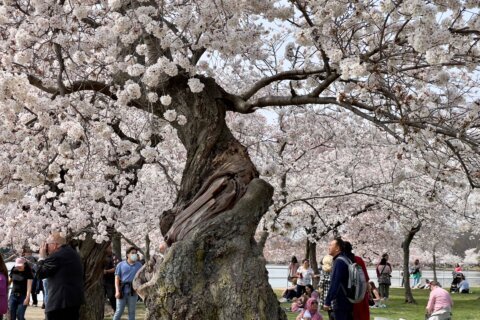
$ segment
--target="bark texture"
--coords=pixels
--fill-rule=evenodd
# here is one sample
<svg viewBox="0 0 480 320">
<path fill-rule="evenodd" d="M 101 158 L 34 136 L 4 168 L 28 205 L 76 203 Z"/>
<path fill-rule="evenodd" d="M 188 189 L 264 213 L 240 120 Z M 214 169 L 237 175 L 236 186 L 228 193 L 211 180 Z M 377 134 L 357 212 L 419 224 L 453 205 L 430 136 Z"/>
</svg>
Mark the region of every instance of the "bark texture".
<svg viewBox="0 0 480 320">
<path fill-rule="evenodd" d="M 261 179 L 255 179 L 249 184 L 246 192 L 233 208 L 212 219 L 207 223 L 200 226 L 186 238 L 176 243 L 170 248 L 156 274 L 156 283 L 146 290 L 147 296 L 145 300 L 148 310 L 147 319 L 271 319 L 286 319 L 273 291 L 268 283 L 268 274 L 266 270 L 261 246 L 253 239 L 258 222 L 270 204 L 273 188 Z"/>
<path fill-rule="evenodd" d="M 104 320 L 104 315 L 105 295 L 103 285 L 103 268 L 106 251 L 109 243 L 105 242 L 99 244 L 89 235 L 87 235 L 86 239 L 80 243 L 79 247 L 85 275 L 85 295 L 86 303 L 80 308 L 80 320 Z"/>
<path fill-rule="evenodd" d="M 178 195 L 173 208 L 162 213 L 160 221 L 161 230 L 170 247 L 164 259 L 156 259 L 156 265 L 145 268 L 137 278 L 138 286 L 146 297 L 147 319 L 210 319 L 287 319 L 269 285 L 262 245 L 253 239 L 259 221 L 270 205 L 274 189 L 263 180 L 257 179 L 258 173 L 246 150 L 234 137 L 225 122 L 226 112 L 229 108 L 228 94 L 212 79 L 201 78 L 205 90 L 199 93 L 192 93 L 187 84 L 188 77 L 180 75 L 169 80 L 164 89 L 172 98 L 173 105 L 169 107 L 187 118 L 186 125 L 171 124 L 177 129 L 178 135 L 187 152 L 187 158 Z M 157 104 L 156 111 L 159 116 L 165 112 L 165 107 Z"/>
</svg>

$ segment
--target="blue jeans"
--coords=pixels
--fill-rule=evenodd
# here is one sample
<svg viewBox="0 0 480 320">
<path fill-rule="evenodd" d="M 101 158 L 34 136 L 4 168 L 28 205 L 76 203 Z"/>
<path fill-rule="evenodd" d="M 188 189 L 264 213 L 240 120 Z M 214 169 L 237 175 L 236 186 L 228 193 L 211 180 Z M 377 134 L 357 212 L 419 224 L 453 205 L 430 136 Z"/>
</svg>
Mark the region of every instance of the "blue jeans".
<svg viewBox="0 0 480 320">
<path fill-rule="evenodd" d="M 46 307 L 46 305 L 48 297 L 48 281 L 47 279 L 43 279 L 42 282 L 43 282 L 44 294 L 43 302 Z"/>
<path fill-rule="evenodd" d="M 10 319 L 13 320 L 25 320 L 24 316 L 27 307 L 23 304 L 26 298 L 26 295 L 18 295 L 14 293 L 11 293 L 10 296 L 9 301 L 9 305 Z"/>
<path fill-rule="evenodd" d="M 136 294 L 132 295 L 128 294 L 129 295 L 124 295 L 122 299 L 116 299 L 116 310 L 114 315 L 113 320 L 120 320 L 121 317 L 124 311 L 126 305 L 128 304 L 128 320 L 135 320 L 136 306 L 138 295 Z"/>
<path fill-rule="evenodd" d="M 420 282 L 420 278 L 418 277 L 414 277 L 413 280 L 413 287 L 416 287 Z"/>
</svg>

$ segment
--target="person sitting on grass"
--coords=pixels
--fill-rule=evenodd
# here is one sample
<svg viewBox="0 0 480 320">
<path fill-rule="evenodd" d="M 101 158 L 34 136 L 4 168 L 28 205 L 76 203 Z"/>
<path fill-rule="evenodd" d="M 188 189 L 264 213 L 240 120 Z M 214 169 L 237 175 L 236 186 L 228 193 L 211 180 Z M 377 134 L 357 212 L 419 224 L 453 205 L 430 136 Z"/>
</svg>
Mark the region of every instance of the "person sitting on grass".
<svg viewBox="0 0 480 320">
<path fill-rule="evenodd" d="M 291 311 L 294 312 L 300 312 L 304 310 L 305 300 L 304 296 L 302 295 L 303 296 L 293 298 L 291 306 Z"/>
<path fill-rule="evenodd" d="M 459 293 L 468 293 L 470 292 L 469 288 L 469 284 L 464 275 L 462 275 L 462 279 L 460 283 L 458 285 L 458 289 Z"/>
<path fill-rule="evenodd" d="M 418 287 L 420 289 L 430 289 L 430 281 L 431 280 L 427 279 L 425 280 L 425 284 L 423 285 L 420 284 Z"/>
<path fill-rule="evenodd" d="M 297 279 L 295 278 L 293 278 L 292 282 L 292 286 L 287 287 L 282 294 L 282 298 L 279 300 L 281 303 L 286 302 L 290 302 L 293 298 L 297 297 L 296 287 L 296 283 Z"/>
<path fill-rule="evenodd" d="M 371 308 L 379 308 L 384 306 L 382 303 L 383 301 L 375 284 L 372 280 L 368 283 L 369 297 L 369 304 Z"/>
<path fill-rule="evenodd" d="M 308 298 L 315 298 L 318 302 L 319 297 L 319 293 L 314 289 L 312 285 L 306 285 L 305 290 L 306 290 L 305 294 L 307 297 Z"/>
<path fill-rule="evenodd" d="M 296 320 L 323 320 L 323 316 L 319 313 L 318 308 L 318 301 L 314 298 L 310 298 L 309 300 L 308 298 L 306 305 L 306 309 L 301 312 L 296 318 Z"/>
</svg>

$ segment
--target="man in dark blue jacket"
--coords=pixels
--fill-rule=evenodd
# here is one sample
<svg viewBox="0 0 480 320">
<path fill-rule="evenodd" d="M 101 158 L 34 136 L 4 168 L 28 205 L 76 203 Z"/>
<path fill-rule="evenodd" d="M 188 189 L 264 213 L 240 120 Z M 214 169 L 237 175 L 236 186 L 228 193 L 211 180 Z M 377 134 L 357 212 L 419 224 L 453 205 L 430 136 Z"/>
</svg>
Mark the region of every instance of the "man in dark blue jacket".
<svg viewBox="0 0 480 320">
<path fill-rule="evenodd" d="M 344 259 L 348 259 L 343 252 L 344 250 L 344 243 L 342 239 L 336 238 L 330 242 L 329 249 L 329 254 L 334 257 L 333 266 L 331 274 L 331 283 L 323 308 L 328 311 L 332 318 L 336 320 L 353 320 L 353 304 L 346 298 L 346 290 L 348 286 L 349 274 L 348 265 L 343 259 L 339 259 L 340 255 L 346 258 Z"/>
<path fill-rule="evenodd" d="M 66 244 L 66 240 L 58 233 L 54 233 L 48 237 L 46 244 L 40 248 L 40 259 L 38 263 L 38 267 L 37 276 L 41 279 L 48 278 L 49 295 L 45 311 L 48 320 L 79 320 L 79 308 L 85 301 L 84 297 L 83 266 L 79 254 L 70 246 Z M 49 254 L 47 259 L 47 253 Z"/>
</svg>

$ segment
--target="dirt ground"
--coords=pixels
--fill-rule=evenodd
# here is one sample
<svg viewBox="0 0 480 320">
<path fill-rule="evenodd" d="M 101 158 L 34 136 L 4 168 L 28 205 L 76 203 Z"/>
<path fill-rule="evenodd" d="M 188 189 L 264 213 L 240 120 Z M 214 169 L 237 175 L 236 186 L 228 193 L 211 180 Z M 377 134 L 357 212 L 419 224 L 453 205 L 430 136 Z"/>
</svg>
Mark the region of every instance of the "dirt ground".
<svg viewBox="0 0 480 320">
<path fill-rule="evenodd" d="M 44 310 L 39 307 L 28 306 L 25 317 L 26 320 L 44 320 L 45 318 Z M 139 319 L 143 319 L 145 314 L 144 307 L 143 309 L 142 304 L 138 303 L 137 306 L 136 318 Z M 106 306 L 106 310 L 105 319 L 111 319 L 113 312 L 111 308 Z M 121 319 L 128 319 L 127 314 L 128 316 L 128 308 L 126 308 L 123 315 Z"/>
</svg>

